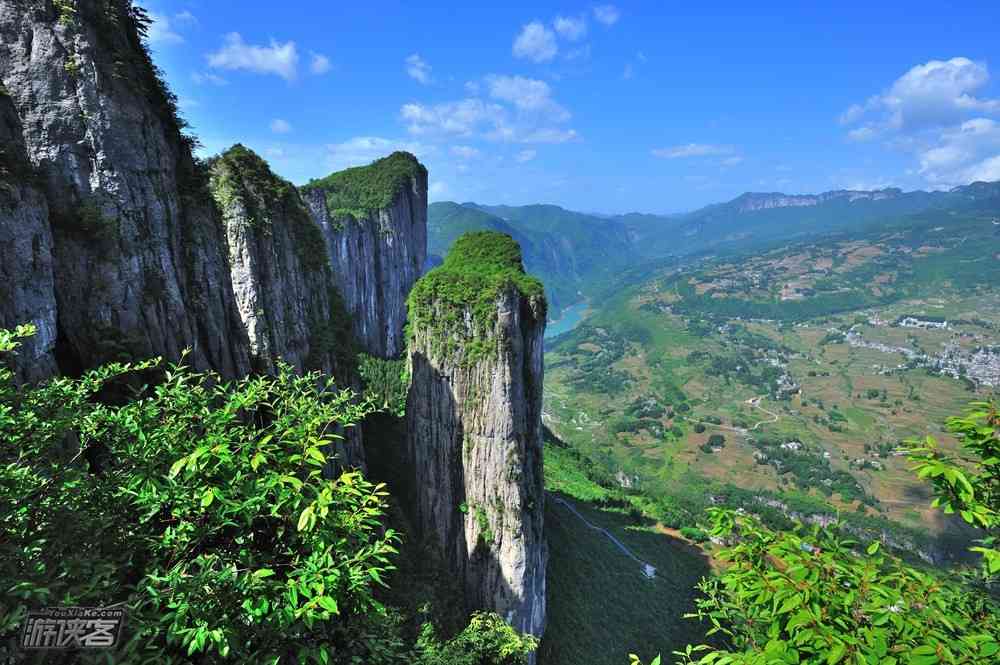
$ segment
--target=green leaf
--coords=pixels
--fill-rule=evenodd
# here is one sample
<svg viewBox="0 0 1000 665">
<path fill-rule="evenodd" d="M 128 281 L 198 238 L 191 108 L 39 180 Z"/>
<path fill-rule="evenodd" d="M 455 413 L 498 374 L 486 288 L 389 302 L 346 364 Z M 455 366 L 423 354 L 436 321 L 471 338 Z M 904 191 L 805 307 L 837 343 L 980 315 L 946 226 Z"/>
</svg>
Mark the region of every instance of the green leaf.
<svg viewBox="0 0 1000 665">
<path fill-rule="evenodd" d="M 316 599 L 317 603 L 328 611 L 334 614 L 338 614 L 339 610 L 338 606 L 335 600 L 328 596 L 321 596 Z"/>
<path fill-rule="evenodd" d="M 272 569 L 266 568 L 262 568 L 257 570 L 252 573 L 252 577 L 255 579 L 261 579 L 273 576 L 275 573 Z"/>
<path fill-rule="evenodd" d="M 880 546 L 880 541 L 874 541 L 868 546 L 867 551 L 867 555 L 874 555 L 878 550 Z"/>
<path fill-rule="evenodd" d="M 840 662 L 846 653 L 846 645 L 842 643 L 838 642 L 830 650 L 827 656 L 827 664 L 830 665 Z"/>
<path fill-rule="evenodd" d="M 313 505 L 310 505 L 301 513 L 297 525 L 298 531 L 302 531 L 308 528 L 311 523 L 314 519 L 314 509 Z"/>
<path fill-rule="evenodd" d="M 214 489 L 210 488 L 206 489 L 202 496 L 201 501 L 201 507 L 209 507 L 214 500 Z"/>
<path fill-rule="evenodd" d="M 314 447 L 306 448 L 306 455 L 310 457 L 323 464 L 327 463 L 326 462 L 326 457 L 318 448 Z"/>
<path fill-rule="evenodd" d="M 188 459 L 186 455 L 175 462 L 173 464 L 170 468 L 168 476 L 170 478 L 176 477 L 184 466 Z"/>
</svg>

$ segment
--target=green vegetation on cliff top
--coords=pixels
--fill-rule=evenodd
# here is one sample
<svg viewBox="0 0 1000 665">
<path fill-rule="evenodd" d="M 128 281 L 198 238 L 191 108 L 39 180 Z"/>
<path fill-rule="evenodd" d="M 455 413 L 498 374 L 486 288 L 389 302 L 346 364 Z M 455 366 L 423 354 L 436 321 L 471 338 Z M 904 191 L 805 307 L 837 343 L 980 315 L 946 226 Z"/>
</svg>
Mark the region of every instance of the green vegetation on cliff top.
<svg viewBox="0 0 1000 665">
<path fill-rule="evenodd" d="M 445 354 L 453 351 L 455 332 L 467 339 L 463 347 L 468 358 L 481 357 L 489 347 L 486 343 L 496 320 L 497 302 L 506 289 L 515 288 L 522 296 L 540 301 L 543 311 L 539 314 L 544 320 L 544 304 L 543 285 L 539 280 L 525 273 L 520 248 L 517 242 L 506 234 L 485 231 L 465 234 L 455 242 L 442 265 L 430 271 L 415 284 L 408 298 L 409 335 L 418 329 L 430 329 L 435 342 L 444 345 Z M 466 327 L 465 320 L 466 312 L 472 313 L 471 330 Z"/>
<path fill-rule="evenodd" d="M 380 209 L 389 207 L 397 195 L 405 188 L 413 177 L 427 177 L 427 169 L 409 152 L 397 151 L 366 166 L 351 168 L 331 174 L 321 179 L 314 179 L 302 187 L 303 192 L 319 189 L 324 192 L 329 215 L 334 218 L 349 216 L 359 220 Z"/>
<path fill-rule="evenodd" d="M 235 204 L 240 203 L 244 209 L 247 225 L 268 234 L 276 217 L 286 220 L 298 255 L 304 267 L 311 272 L 325 269 L 328 264 L 327 251 L 322 233 L 305 208 L 293 184 L 272 172 L 266 160 L 241 144 L 235 144 L 229 150 L 209 160 L 210 188 L 213 197 L 222 209 L 227 225 L 231 222 L 229 214 Z"/>
</svg>

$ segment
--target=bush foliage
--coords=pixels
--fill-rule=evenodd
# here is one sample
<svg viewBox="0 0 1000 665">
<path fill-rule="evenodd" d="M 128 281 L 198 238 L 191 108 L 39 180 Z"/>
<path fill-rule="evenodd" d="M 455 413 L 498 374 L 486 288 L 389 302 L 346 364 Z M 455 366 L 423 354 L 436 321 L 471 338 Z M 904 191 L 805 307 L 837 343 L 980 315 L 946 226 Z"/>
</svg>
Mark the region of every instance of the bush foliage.
<svg viewBox="0 0 1000 665">
<path fill-rule="evenodd" d="M 465 234 L 454 243 L 443 264 L 423 276 L 413 287 L 407 301 L 410 339 L 417 329 L 426 332 L 433 343 L 441 346 L 438 350 L 448 354 L 460 348 L 470 361 L 496 352 L 497 344 L 491 338 L 497 319 L 497 302 L 504 292 L 513 288 L 520 296 L 530 299 L 539 306 L 538 316 L 544 321 L 545 309 L 542 282 L 525 273 L 519 245 L 511 236 L 495 232 L 484 231 Z"/>
<path fill-rule="evenodd" d="M 328 214 L 333 218 L 350 217 L 360 220 L 379 210 L 390 207 L 398 194 L 416 177 L 427 178 L 427 169 L 410 153 L 398 151 L 367 166 L 355 167 L 337 172 L 320 179 L 313 179 L 303 187 L 301 191 L 322 190 L 325 196 Z"/>
<path fill-rule="evenodd" d="M 0 368 L 0 660 L 14 662 L 19 655 L 11 650 L 27 610 L 41 606 L 126 606 L 125 643 L 114 653 L 115 662 L 355 663 L 509 665 L 522 662 L 536 642 L 516 633 L 494 615 L 477 615 L 454 639 L 439 640 L 428 623 L 417 635 L 405 635 L 399 611 L 380 602 L 380 589 L 392 569 L 399 536 L 384 524 L 388 493 L 356 471 L 336 469 L 330 451 L 344 429 L 356 425 L 370 407 L 314 373 L 298 377 L 284 365 L 276 376 L 249 377 L 233 382 L 154 359 L 132 364 L 112 363 L 75 378 L 58 377 L 38 387 L 15 388 L 11 370 Z M 25 325 L 14 332 L 0 330 L 0 360 L 34 330 Z M 107 653 L 80 654 L 79 662 L 104 662 Z M 151 377 L 158 383 L 136 389 L 140 380 Z"/>
</svg>

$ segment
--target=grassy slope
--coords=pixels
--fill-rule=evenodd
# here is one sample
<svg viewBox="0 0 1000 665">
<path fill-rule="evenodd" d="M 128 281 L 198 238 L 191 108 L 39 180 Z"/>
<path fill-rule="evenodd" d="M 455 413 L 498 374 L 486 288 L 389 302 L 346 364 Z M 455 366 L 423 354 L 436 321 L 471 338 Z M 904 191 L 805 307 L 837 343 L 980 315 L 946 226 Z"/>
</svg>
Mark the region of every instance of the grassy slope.
<svg viewBox="0 0 1000 665">
<path fill-rule="evenodd" d="M 721 454 L 698 449 L 717 428 L 695 433 L 688 417 L 720 416 L 726 425 L 741 419 L 752 424 L 770 418 L 744 401 L 764 392 L 738 379 L 708 375 L 708 360 L 692 360 L 690 353 L 698 352 L 719 358 L 737 358 L 733 336 L 716 333 L 714 324 L 695 333 L 690 321 L 697 313 L 678 315 L 639 305 L 649 302 L 676 308 L 677 298 L 668 279 L 653 277 L 619 290 L 596 310 L 584 326 L 551 345 L 547 353 L 546 411 L 554 417 L 570 443 L 593 457 L 630 472 L 643 470 L 649 491 L 676 489 L 691 483 L 691 474 L 749 489 L 787 492 L 794 487 L 793 474 L 779 474 L 772 466 L 755 464 L 753 447 L 742 436 L 722 430 L 728 442 Z M 799 440 L 831 453 L 830 469 L 852 474 L 863 489 L 879 498 L 882 514 L 911 527 L 938 533 L 949 531 L 948 523 L 930 512 L 904 457 L 878 457 L 865 451 L 865 444 L 895 446 L 901 439 L 930 433 L 943 439 L 940 428 L 945 417 L 958 412 L 974 397 L 961 382 L 918 369 L 882 376 L 873 365 L 896 366 L 902 357 L 834 342 L 820 344 L 829 327 L 850 325 L 856 314 L 850 311 L 799 328 L 770 323 L 745 324 L 749 331 L 788 347 L 795 355 L 788 365 L 809 403 L 797 396 L 788 402 L 766 399 L 761 406 L 782 416 L 778 423 L 762 425 L 758 434 L 783 441 Z M 878 308 L 884 319 L 919 312 L 963 318 L 983 317 L 1000 323 L 1000 299 L 985 286 L 1000 261 L 989 255 L 993 230 L 988 219 L 948 220 L 956 231 L 953 248 L 908 262 L 899 259 L 878 269 L 859 264 L 857 277 L 837 274 L 839 282 L 854 289 L 870 287 L 869 273 L 896 269 L 898 278 L 892 285 L 904 299 Z M 615 435 L 611 429 L 632 402 L 652 396 L 664 404 L 678 404 L 677 387 L 691 407 L 690 416 L 660 420 L 664 427 L 678 424 L 683 434 L 659 437 L 643 430 Z M 907 336 L 917 337 L 926 349 L 938 348 L 947 337 L 930 332 L 884 328 L 865 328 L 864 337 L 905 346 Z M 926 219 L 907 242 L 915 247 L 940 243 L 939 220 Z M 850 469 L 848 461 L 866 456 L 886 466 L 884 470 Z M 835 405 L 846 418 L 843 432 L 832 432 L 825 423 Z M 852 513 L 859 505 L 836 494 L 824 500 Z M 866 397 L 867 390 L 885 391 L 886 401 Z M 621 357 L 610 363 L 602 362 L 618 350 L 623 349 Z M 766 364 L 761 357 L 751 361 L 755 372 Z M 805 307 L 787 308 L 797 316 Z M 822 498 L 813 483 L 812 495 Z M 978 332 L 973 325 L 962 332 Z"/>
<path fill-rule="evenodd" d="M 697 581 L 709 572 L 708 557 L 701 549 L 680 538 L 658 531 L 648 519 L 638 525 L 623 509 L 602 508 L 590 501 L 607 496 L 609 492 L 589 480 L 562 449 L 546 446 L 546 485 L 550 492 L 546 501 L 545 523 L 550 555 L 547 571 L 548 625 L 539 650 L 539 665 L 623 665 L 628 662 L 628 653 L 638 653 L 647 663 L 659 652 L 665 656 L 689 643 L 704 641 L 704 632 L 697 622 L 682 618 L 684 613 L 692 610 Z M 615 547 L 605 535 L 589 528 L 565 507 L 554 500 L 557 496 L 571 502 L 590 522 L 608 529 L 639 557 L 657 567 L 657 579 L 648 581 L 641 573 L 638 565 Z"/>
</svg>

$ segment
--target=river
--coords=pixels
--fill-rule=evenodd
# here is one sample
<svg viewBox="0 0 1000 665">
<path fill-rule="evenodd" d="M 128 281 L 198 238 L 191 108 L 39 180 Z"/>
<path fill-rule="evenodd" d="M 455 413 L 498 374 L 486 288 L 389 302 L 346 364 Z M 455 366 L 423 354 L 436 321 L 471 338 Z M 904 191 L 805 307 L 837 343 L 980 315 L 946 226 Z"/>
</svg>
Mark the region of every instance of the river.
<svg viewBox="0 0 1000 665">
<path fill-rule="evenodd" d="M 551 338 L 571 330 L 577 326 L 584 317 L 588 307 L 588 302 L 580 302 L 564 310 L 561 316 L 558 320 L 548 322 L 546 327 L 545 338 Z"/>
</svg>

